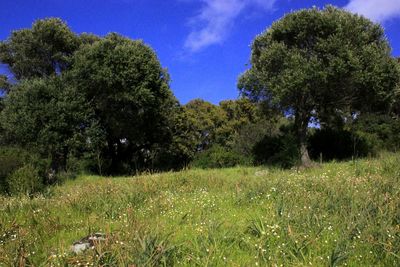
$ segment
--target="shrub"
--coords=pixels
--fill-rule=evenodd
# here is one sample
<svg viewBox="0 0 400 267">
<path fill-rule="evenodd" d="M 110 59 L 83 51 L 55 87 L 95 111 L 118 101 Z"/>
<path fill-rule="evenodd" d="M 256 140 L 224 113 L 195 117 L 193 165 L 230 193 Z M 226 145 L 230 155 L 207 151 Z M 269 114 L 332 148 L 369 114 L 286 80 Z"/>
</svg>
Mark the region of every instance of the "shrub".
<svg viewBox="0 0 400 267">
<path fill-rule="evenodd" d="M 11 174 L 7 176 L 6 181 L 8 192 L 12 195 L 25 194 L 29 195 L 33 193 L 38 192 L 43 186 L 43 182 L 39 174 L 39 171 L 33 165 L 29 164 L 18 169 Z"/>
<path fill-rule="evenodd" d="M 7 147 L 3 146 L 5 147 L 0 147 L 0 193 L 5 193 L 10 192 L 9 185 L 7 181 L 8 177 L 16 171 L 21 168 L 27 165 L 31 165 L 38 173 L 39 177 L 41 177 L 44 183 L 49 184 L 48 178 L 49 174 L 48 172 L 50 164 L 50 160 L 41 158 L 36 154 L 21 148 L 17 147 Z"/>
<path fill-rule="evenodd" d="M 6 177 L 7 177 L 15 171 L 20 168 L 26 163 L 30 161 L 31 155 L 25 150 L 19 148 L 13 147 L 0 147 L 0 192 L 3 192 L 7 191 Z"/>
<path fill-rule="evenodd" d="M 400 137 L 398 134 L 400 130 L 400 118 L 397 116 L 391 116 L 387 114 L 370 114 L 366 113 L 368 114 L 363 114 L 358 117 L 354 124 L 354 129 L 358 135 L 363 137 L 369 145 L 374 147 L 375 150 L 383 150 L 396 151 L 400 149 Z"/>
<path fill-rule="evenodd" d="M 272 121 L 264 120 L 254 123 L 250 123 L 243 126 L 236 133 L 233 138 L 233 142 L 232 147 L 234 151 L 241 155 L 244 155 L 248 157 L 253 157 L 253 150 L 256 145 L 261 141 L 262 141 L 265 136 L 274 136 L 280 134 L 280 127 L 282 127 L 284 123 L 288 122 L 284 119 L 279 120 L 281 121 L 276 122 Z"/>
<path fill-rule="evenodd" d="M 278 135 L 273 136 L 267 135 L 253 147 L 253 152 L 255 164 L 264 164 L 277 166 L 283 168 L 288 168 L 294 166 L 298 161 L 299 157 L 299 153 L 297 143 L 295 137 L 288 129 Z"/>
<path fill-rule="evenodd" d="M 206 168 L 213 168 L 232 167 L 238 165 L 245 165 L 249 164 L 251 160 L 233 151 L 219 145 L 213 145 L 212 147 L 198 154 L 194 160 L 191 164 L 193 167 Z"/>
<path fill-rule="evenodd" d="M 374 154 L 374 148 L 376 146 L 373 142 L 374 138 L 369 138 L 365 135 L 356 134 L 346 130 L 339 130 L 329 129 L 318 129 L 310 136 L 309 141 L 309 150 L 311 158 L 318 159 L 322 153 L 323 160 L 328 160 L 337 159 L 339 160 L 348 159 L 352 157 L 361 157 L 365 156 L 369 154 Z"/>
</svg>

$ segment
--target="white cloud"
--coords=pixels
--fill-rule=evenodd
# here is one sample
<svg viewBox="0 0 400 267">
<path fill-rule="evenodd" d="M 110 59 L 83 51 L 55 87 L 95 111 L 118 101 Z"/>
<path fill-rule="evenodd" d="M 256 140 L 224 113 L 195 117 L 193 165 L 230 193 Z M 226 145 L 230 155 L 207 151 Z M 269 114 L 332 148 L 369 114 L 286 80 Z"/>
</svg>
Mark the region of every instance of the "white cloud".
<svg viewBox="0 0 400 267">
<path fill-rule="evenodd" d="M 400 0 L 351 0 L 344 8 L 354 13 L 357 13 L 366 17 L 376 22 L 383 22 L 394 17 L 400 16 Z"/>
<path fill-rule="evenodd" d="M 220 43 L 227 37 L 235 19 L 247 9 L 251 7 L 256 8 L 260 8 L 265 11 L 272 10 L 275 0 L 201 0 L 203 5 L 197 16 L 190 19 L 190 25 L 192 26 L 192 30 L 186 39 L 184 47 L 191 52 L 196 52 L 203 49 L 208 46 Z"/>
</svg>

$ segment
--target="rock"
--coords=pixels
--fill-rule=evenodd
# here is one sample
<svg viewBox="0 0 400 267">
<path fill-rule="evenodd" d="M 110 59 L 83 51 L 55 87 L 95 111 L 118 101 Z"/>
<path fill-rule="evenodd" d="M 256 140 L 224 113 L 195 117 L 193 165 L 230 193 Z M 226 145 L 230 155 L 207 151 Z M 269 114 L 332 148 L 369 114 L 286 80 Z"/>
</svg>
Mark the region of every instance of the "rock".
<svg viewBox="0 0 400 267">
<path fill-rule="evenodd" d="M 71 247 L 71 251 L 77 254 L 78 254 L 84 251 L 89 248 L 90 248 L 90 244 L 88 243 L 74 243 Z"/>
<path fill-rule="evenodd" d="M 98 244 L 107 240 L 107 238 L 105 234 L 103 233 L 96 233 L 89 235 L 76 242 L 75 241 L 71 247 L 71 251 L 77 254 L 78 254 L 90 248 L 91 249 L 92 249 Z"/>
</svg>

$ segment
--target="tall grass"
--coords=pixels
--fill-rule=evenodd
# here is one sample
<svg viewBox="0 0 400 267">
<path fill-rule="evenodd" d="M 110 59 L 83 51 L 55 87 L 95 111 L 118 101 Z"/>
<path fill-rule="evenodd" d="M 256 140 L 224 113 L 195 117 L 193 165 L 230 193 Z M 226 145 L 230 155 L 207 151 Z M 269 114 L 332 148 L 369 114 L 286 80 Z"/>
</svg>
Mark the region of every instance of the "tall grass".
<svg viewBox="0 0 400 267">
<path fill-rule="evenodd" d="M 91 176 L 82 176 L 61 186 L 53 187 L 49 192 L 32 198 L 22 197 L 0 197 L 0 266 L 62 266 L 71 265 L 112 266 L 173 266 L 345 266 L 400 266 L 400 154 L 386 154 L 378 158 L 342 163 L 327 163 L 310 170 L 286 170 L 240 167 L 216 170 L 191 170 L 134 177 L 107 178 Z M 83 253 L 76 255 L 70 251 L 70 244 L 93 232 L 104 232 L 108 237 L 106 241 Z"/>
</svg>

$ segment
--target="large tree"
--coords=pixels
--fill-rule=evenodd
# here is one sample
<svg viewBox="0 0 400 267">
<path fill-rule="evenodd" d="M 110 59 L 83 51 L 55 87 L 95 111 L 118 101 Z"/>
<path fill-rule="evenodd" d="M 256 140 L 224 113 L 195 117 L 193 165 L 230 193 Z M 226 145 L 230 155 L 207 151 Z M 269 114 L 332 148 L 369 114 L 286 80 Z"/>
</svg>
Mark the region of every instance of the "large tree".
<svg viewBox="0 0 400 267">
<path fill-rule="evenodd" d="M 135 41 L 116 34 L 110 34 L 103 38 L 90 34 L 75 35 L 64 22 L 56 17 L 35 21 L 31 28 L 14 31 L 7 40 L 0 42 L 0 62 L 7 65 L 17 82 L 10 87 L 6 77 L 0 76 L 0 90 L 6 94 L 0 108 L 4 105 L 1 117 L 0 125 L 3 139 L 25 147 L 37 149 L 51 158 L 55 169 L 65 168 L 65 161 L 71 150 L 89 151 L 94 158 L 99 172 L 121 170 L 120 165 L 128 166 L 121 171 L 138 168 L 151 168 L 155 159 L 159 159 L 161 154 L 176 158 L 169 164 L 174 165 L 184 152 L 184 148 L 176 149 L 171 146 L 180 140 L 174 137 L 178 128 L 174 125 L 181 109 L 169 87 L 169 76 L 161 66 L 154 51 L 141 41 Z"/>
<path fill-rule="evenodd" d="M 101 39 L 84 45 L 75 53 L 71 72 L 75 82 L 74 86 L 83 92 L 88 102 L 90 102 L 99 121 L 106 134 L 107 148 L 103 155 L 111 161 L 110 171 L 119 171 L 121 164 L 134 165 L 138 168 L 148 165 L 160 150 L 164 144 L 171 142 L 171 137 L 170 121 L 171 113 L 175 111 L 177 102 L 169 87 L 169 78 L 167 72 L 161 66 L 155 52 L 141 41 L 129 39 L 113 33 Z"/>
<path fill-rule="evenodd" d="M 0 62 L 7 66 L 13 83 L 9 82 L 8 77 L 0 74 L 0 111 L 4 109 L 0 115 L 0 129 L 1 143 L 17 145 L 39 152 L 43 157 L 50 158 L 52 167 L 55 171 L 65 169 L 66 161 L 72 150 L 84 150 L 87 144 L 88 133 L 102 132 L 95 128 L 97 124 L 90 107 L 83 94 L 72 85 L 71 80 L 65 73 L 70 69 L 74 52 L 83 44 L 89 44 L 99 40 L 99 37 L 88 34 L 77 35 L 71 31 L 65 22 L 58 18 L 46 18 L 34 22 L 30 28 L 13 31 L 8 39 L 0 42 Z M 89 148 L 93 149 L 93 139 Z"/>
<path fill-rule="evenodd" d="M 186 117 L 183 110 L 169 88 L 169 76 L 161 66 L 154 51 L 142 42 L 129 39 L 116 34 L 110 34 L 103 38 L 90 34 L 75 35 L 62 20 L 55 18 L 34 21 L 32 28 L 14 31 L 7 40 L 0 42 L 0 62 L 7 65 L 16 81 L 11 87 L 5 76 L 0 76 L 0 92 L 4 97 L 0 103 L 0 112 L 4 108 L 0 117 L 0 133 L 4 141 L 38 150 L 44 156 L 52 158 L 54 170 L 65 168 L 66 160 L 72 151 L 84 154 L 96 162 L 93 167 L 99 172 L 126 172 L 140 168 L 174 168 L 180 166 L 182 161 L 187 161 L 191 156 L 190 140 L 180 131 L 191 128 L 184 121 Z"/>
<path fill-rule="evenodd" d="M 317 8 L 301 10 L 287 15 L 275 23 L 268 29 L 256 37 L 252 45 L 251 67 L 240 79 L 239 86 L 243 93 L 254 98 L 270 102 L 295 118 L 295 128 L 298 141 L 302 165 L 311 165 L 307 147 L 307 133 L 308 125 L 311 119 L 323 120 L 331 115 L 345 113 L 351 114 L 355 112 L 381 110 L 385 108 L 399 78 L 395 62 L 390 55 L 390 49 L 381 26 L 365 18 L 328 5 L 323 11 Z"/>
</svg>

